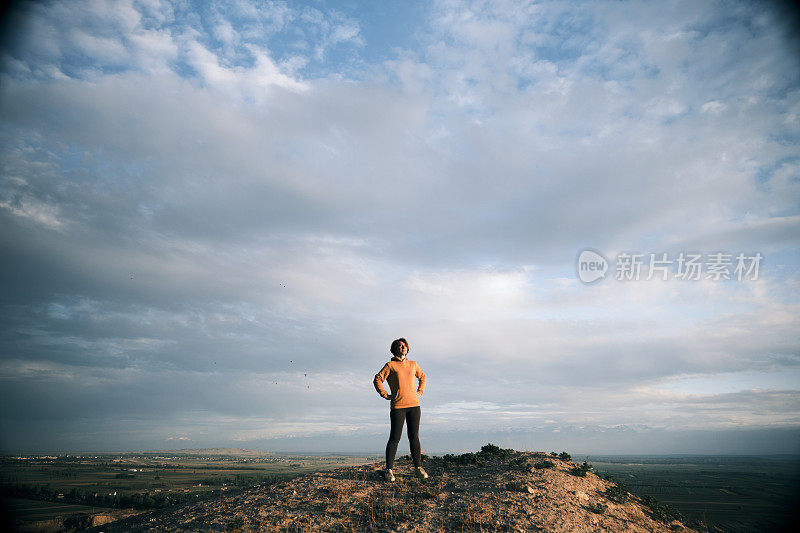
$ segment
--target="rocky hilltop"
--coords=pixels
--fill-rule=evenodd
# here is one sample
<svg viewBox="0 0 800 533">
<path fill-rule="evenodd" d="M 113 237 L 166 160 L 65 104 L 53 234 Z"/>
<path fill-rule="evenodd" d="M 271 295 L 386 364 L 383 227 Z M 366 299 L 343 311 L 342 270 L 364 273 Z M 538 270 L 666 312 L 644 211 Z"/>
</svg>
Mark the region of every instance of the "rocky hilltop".
<svg viewBox="0 0 800 533">
<path fill-rule="evenodd" d="M 651 532 L 692 531 L 677 521 L 667 522 L 663 515 L 613 482 L 594 475 L 587 464 L 578 464 L 566 458 L 545 453 L 519 452 L 487 445 L 478 453 L 426 458 L 425 465 L 431 477 L 422 481 L 413 476 L 414 470 L 407 456 L 398 460 L 395 470 L 397 480 L 393 483 L 384 482 L 383 464 L 371 464 L 303 475 L 291 480 L 257 487 L 235 494 L 224 494 L 216 498 L 180 507 L 151 511 L 103 525 L 95 531 L 331 531 L 429 532 L 442 531 L 520 531 L 579 532 L 614 531 Z"/>
</svg>

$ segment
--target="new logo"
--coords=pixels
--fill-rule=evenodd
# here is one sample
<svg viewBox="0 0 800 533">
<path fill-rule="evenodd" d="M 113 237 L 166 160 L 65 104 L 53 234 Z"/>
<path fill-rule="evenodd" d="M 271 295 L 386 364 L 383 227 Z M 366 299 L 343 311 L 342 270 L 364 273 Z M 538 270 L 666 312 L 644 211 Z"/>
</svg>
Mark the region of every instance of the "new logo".
<svg viewBox="0 0 800 533">
<path fill-rule="evenodd" d="M 592 283 L 604 277 L 608 269 L 608 261 L 600 254 L 592 250 L 586 249 L 579 254 L 577 262 L 577 271 L 579 279 L 585 283 Z"/>
</svg>

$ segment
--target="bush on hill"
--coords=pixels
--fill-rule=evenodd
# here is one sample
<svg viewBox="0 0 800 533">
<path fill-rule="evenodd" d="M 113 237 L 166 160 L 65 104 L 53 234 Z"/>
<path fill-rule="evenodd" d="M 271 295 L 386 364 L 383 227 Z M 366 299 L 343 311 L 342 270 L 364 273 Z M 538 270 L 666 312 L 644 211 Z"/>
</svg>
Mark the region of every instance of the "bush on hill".
<svg viewBox="0 0 800 533">
<path fill-rule="evenodd" d="M 685 519 L 681 513 L 671 505 L 661 503 L 655 498 L 651 496 L 645 495 L 641 497 L 642 501 L 650 511 L 653 518 L 656 520 L 666 523 L 672 522 L 674 520 L 684 521 Z"/>
<path fill-rule="evenodd" d="M 483 465 L 489 462 L 506 459 L 512 457 L 518 453 L 512 449 L 504 449 L 489 442 L 487 445 L 482 446 L 479 453 L 468 452 L 460 455 L 448 454 L 435 459 L 445 467 L 455 465 L 470 465 L 472 464 Z M 527 463 L 524 457 L 515 458 L 511 466 L 521 466 Z"/>
<path fill-rule="evenodd" d="M 619 482 L 606 489 L 606 496 L 612 501 L 616 503 L 623 503 L 627 502 L 629 495 L 628 488 L 621 482 Z"/>
<path fill-rule="evenodd" d="M 571 474 L 578 477 L 586 477 L 587 472 L 591 471 L 592 466 L 585 461 L 580 465 L 576 465 L 571 468 L 570 471 Z"/>
</svg>

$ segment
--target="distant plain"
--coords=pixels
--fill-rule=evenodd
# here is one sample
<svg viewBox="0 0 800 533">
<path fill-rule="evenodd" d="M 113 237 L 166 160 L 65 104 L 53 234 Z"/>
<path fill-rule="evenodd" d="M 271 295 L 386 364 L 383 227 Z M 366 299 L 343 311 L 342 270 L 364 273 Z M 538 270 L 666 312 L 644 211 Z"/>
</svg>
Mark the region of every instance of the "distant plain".
<svg viewBox="0 0 800 533">
<path fill-rule="evenodd" d="M 651 496 L 676 508 L 688 518 L 698 520 L 726 532 L 777 531 L 796 518 L 798 499 L 800 495 L 800 456 L 589 456 L 595 472 L 605 472 L 627 485 L 634 494 Z"/>
<path fill-rule="evenodd" d="M 142 453 L 35 455 L 22 456 L 6 455 L 0 459 L 0 484 L 4 511 L 15 520 L 25 522 L 47 520 L 68 516 L 76 512 L 100 511 L 104 508 L 156 508 L 212 496 L 216 493 L 234 491 L 261 483 L 267 483 L 308 473 L 376 461 L 376 456 L 352 455 L 292 455 L 265 453 L 195 453 L 191 451 Z"/>
</svg>

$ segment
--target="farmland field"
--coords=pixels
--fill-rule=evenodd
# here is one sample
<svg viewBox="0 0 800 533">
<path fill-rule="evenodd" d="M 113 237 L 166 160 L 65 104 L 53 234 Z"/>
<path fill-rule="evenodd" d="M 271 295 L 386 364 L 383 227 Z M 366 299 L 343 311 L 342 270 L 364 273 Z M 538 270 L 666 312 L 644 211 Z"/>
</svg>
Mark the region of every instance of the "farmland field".
<svg viewBox="0 0 800 533">
<path fill-rule="evenodd" d="M 41 521 L 48 520 L 59 517 L 64 517 L 69 516 L 74 513 L 85 512 L 89 513 L 107 510 L 104 508 L 44 501 L 16 498 L 8 498 L 3 500 L 3 504 L 5 511 L 23 521 Z"/>
<path fill-rule="evenodd" d="M 148 491 L 173 490 L 206 491 L 268 479 L 352 465 L 374 460 L 374 456 L 293 456 L 283 455 L 252 457 L 132 454 L 111 455 L 15 458 L 6 457 L 0 460 L 0 484 L 47 485 L 65 494 L 75 488 L 98 491 Z"/>
<path fill-rule="evenodd" d="M 755 457 L 733 456 L 702 456 L 698 457 L 676 456 L 594 456 L 589 459 L 596 472 L 608 472 L 616 480 L 624 482 L 633 494 L 651 496 L 676 508 L 688 518 L 702 521 L 724 532 L 778 531 L 793 518 L 792 511 L 796 513 L 800 482 L 800 459 L 796 457 L 776 456 Z"/>
<path fill-rule="evenodd" d="M 255 485 L 293 477 L 300 474 L 375 461 L 375 456 L 326 455 L 302 456 L 250 453 L 243 455 L 180 453 L 159 452 L 94 455 L 9 456 L 0 458 L 0 485 L 2 492 L 4 512 L 18 522 L 38 521 L 104 507 L 147 509 L 185 502 Z"/>
</svg>

